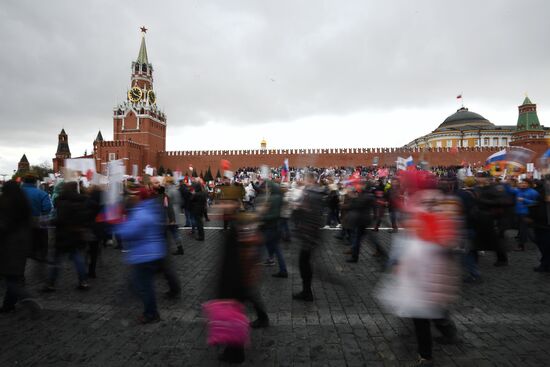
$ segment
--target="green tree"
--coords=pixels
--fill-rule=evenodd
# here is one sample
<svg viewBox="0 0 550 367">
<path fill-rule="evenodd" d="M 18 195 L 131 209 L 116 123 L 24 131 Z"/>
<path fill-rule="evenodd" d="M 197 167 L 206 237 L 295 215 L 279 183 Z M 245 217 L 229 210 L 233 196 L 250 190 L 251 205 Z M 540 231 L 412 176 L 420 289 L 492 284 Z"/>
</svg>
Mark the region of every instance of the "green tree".
<svg viewBox="0 0 550 367">
<path fill-rule="evenodd" d="M 157 173 L 157 175 L 161 176 L 165 174 L 166 171 L 164 167 L 162 165 L 158 168 Z"/>
<path fill-rule="evenodd" d="M 210 166 L 209 166 L 204 177 L 205 181 L 213 181 L 213 179 Z"/>
<path fill-rule="evenodd" d="M 220 171 L 218 168 L 216 175 L 216 179 L 222 178 L 221 177 Z"/>
<path fill-rule="evenodd" d="M 173 176 L 173 172 L 169 167 L 166 171 L 166 174 L 172 176 Z"/>
<path fill-rule="evenodd" d="M 195 169 L 194 171 L 193 169 L 192 173 L 192 177 L 196 178 L 197 177 L 198 177 Z"/>
</svg>

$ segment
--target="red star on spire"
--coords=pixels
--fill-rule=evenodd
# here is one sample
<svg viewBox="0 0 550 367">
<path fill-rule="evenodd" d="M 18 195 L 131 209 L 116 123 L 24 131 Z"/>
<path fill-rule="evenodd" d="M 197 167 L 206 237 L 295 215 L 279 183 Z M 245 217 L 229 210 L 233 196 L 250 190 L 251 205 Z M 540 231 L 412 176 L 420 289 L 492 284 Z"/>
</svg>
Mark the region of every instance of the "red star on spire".
<svg viewBox="0 0 550 367">
<path fill-rule="evenodd" d="M 144 26 L 143 26 L 139 29 L 141 29 L 141 32 L 146 33 L 147 32 L 147 28 Z"/>
</svg>

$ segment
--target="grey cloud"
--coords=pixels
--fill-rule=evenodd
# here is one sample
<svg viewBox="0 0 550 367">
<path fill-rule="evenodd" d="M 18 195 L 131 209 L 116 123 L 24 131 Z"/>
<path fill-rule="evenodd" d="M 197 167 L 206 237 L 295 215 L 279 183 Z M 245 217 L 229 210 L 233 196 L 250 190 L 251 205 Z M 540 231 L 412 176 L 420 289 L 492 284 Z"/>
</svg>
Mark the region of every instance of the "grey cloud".
<svg viewBox="0 0 550 367">
<path fill-rule="evenodd" d="M 277 121 L 290 121 L 311 116 L 351 114 L 362 111 L 389 111 L 406 108 L 432 109 L 452 99 L 463 90 L 466 100 L 491 109 L 507 106 L 512 112 L 527 89 L 535 102 L 550 104 L 547 36 L 550 32 L 550 3 L 544 0 L 514 1 L 352 1 L 176 1 L 156 3 L 143 1 L 11 1 L 3 1 L 0 11 L 0 128 L 0 146 L 17 146 L 26 141 L 48 140 L 53 154 L 57 134 L 62 127 L 66 128 L 72 141 L 85 145 L 92 140 L 99 129 L 111 132 L 111 107 L 124 99 L 129 80 L 130 63 L 137 56 L 140 25 L 148 26 L 147 42 L 150 60 L 155 68 L 155 82 L 159 103 L 165 109 L 171 125 L 201 125 L 211 121 L 222 121 L 230 125 L 262 124 Z"/>
</svg>

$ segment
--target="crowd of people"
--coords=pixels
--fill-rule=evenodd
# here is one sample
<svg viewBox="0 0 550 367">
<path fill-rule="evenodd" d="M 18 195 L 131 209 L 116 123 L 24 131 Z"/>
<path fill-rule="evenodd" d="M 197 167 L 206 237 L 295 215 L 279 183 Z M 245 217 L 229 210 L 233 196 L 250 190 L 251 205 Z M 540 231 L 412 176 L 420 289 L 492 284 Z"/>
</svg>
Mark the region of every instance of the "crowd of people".
<svg viewBox="0 0 550 367">
<path fill-rule="evenodd" d="M 412 319 L 418 341 L 419 365 L 432 365 L 431 321 L 442 334 L 440 343 L 456 343 L 460 339 L 450 313 L 450 305 L 458 294 L 460 267 L 464 284 L 484 281 L 477 262 L 480 251 L 493 251 L 496 255 L 495 267 L 508 266 L 508 253 L 503 237 L 508 229 L 518 229 L 516 251 L 524 251 L 530 239 L 538 246 L 541 256 L 535 272 L 550 272 L 549 179 L 536 180 L 509 178 L 500 181 L 483 170 L 465 176 L 458 167 L 438 167 L 433 170 L 396 171 L 394 167 L 292 168 L 286 171 L 249 167 L 237 170 L 216 182 L 206 183 L 199 178 L 176 180 L 170 176 L 125 180 L 118 207 L 107 206 L 103 187 L 93 185 L 86 187 L 76 181 L 60 182 L 48 192 L 39 188 L 36 177 L 27 175 L 22 185 L 10 180 L 3 185 L 0 197 L 0 273 L 6 284 L 6 292 L 0 312 L 11 313 L 19 306 L 38 318 L 40 314 L 40 303 L 25 287 L 25 267 L 28 258 L 47 264 L 50 268 L 42 292 L 56 292 L 61 262 L 67 257 L 74 264 L 79 292 L 90 290 L 90 278 L 97 277 L 97 260 L 100 249 L 107 241 L 114 240 L 132 271 L 132 283 L 143 304 L 143 312 L 137 320 L 144 324 L 158 322 L 160 318 L 155 291 L 155 274 L 162 273 L 169 287 L 166 297 L 178 299 L 182 292 L 176 270 L 168 255 L 180 256 L 185 254 L 182 227 L 198 241 L 205 241 L 204 221 L 209 221 L 208 210 L 215 206 L 223 218 L 224 249 L 219 266 L 218 298 L 249 302 L 254 306 L 257 318 L 249 324 L 253 328 L 270 327 L 269 311 L 261 299 L 260 266 L 278 266 L 272 277 L 284 280 L 289 276 L 285 253 L 280 241 L 292 241 L 298 244 L 298 264 L 302 285 L 301 291 L 292 295 L 296 301 L 314 302 L 312 254 L 323 249 L 323 239 L 330 238 L 330 244 L 342 243 L 343 255 L 352 266 L 360 262 L 362 244 L 368 244 L 386 275 L 377 294 L 379 301 L 400 316 Z M 245 345 L 230 344 L 220 358 L 229 362 L 244 362 Z M 387 211 L 391 224 L 392 244 L 389 249 L 380 242 L 379 233 Z M 49 246 L 48 229 L 55 231 L 55 241 Z M 323 228 L 332 228 L 335 235 L 323 236 Z"/>
</svg>

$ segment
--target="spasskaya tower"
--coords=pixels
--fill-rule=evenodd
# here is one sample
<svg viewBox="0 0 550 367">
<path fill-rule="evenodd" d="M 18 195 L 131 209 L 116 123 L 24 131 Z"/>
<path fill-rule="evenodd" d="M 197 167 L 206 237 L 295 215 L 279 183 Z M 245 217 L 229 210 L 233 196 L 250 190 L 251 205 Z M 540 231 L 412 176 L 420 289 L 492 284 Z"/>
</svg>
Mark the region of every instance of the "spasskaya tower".
<svg viewBox="0 0 550 367">
<path fill-rule="evenodd" d="M 113 141 L 94 141 L 94 154 L 99 172 L 103 172 L 105 163 L 114 159 L 124 159 L 127 174 L 131 174 L 133 165 L 138 165 L 138 173 L 142 173 L 144 166 L 158 167 L 158 153 L 166 150 L 166 115 L 157 107 L 157 98 L 153 81 L 153 67 L 148 58 L 145 37 L 147 31 L 146 27 L 141 27 L 141 43 L 137 59 L 132 62 L 130 83 L 126 95 L 126 100 L 113 109 Z"/>
</svg>

